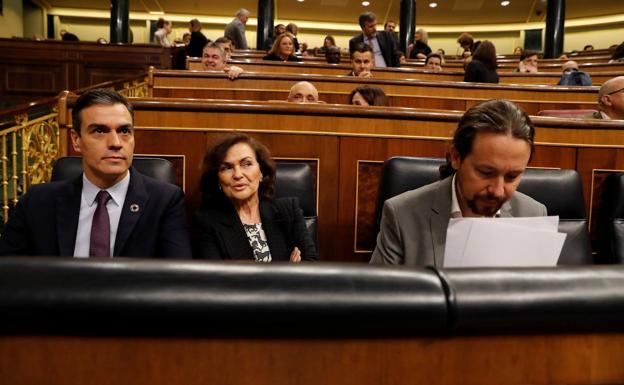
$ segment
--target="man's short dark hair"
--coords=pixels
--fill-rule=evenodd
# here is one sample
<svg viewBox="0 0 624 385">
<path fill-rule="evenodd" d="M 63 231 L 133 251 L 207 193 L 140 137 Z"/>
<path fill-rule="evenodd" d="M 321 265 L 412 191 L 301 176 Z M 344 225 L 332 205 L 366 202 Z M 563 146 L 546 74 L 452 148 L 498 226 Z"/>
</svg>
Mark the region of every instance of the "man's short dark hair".
<svg viewBox="0 0 624 385">
<path fill-rule="evenodd" d="M 384 25 L 384 29 L 388 27 L 386 26 L 390 23 L 391 23 L 395 24 L 396 27 L 396 23 L 396 22 L 392 20 L 388 20 Z"/>
<path fill-rule="evenodd" d="M 432 53 L 428 55 L 427 56 L 425 63 L 425 67 L 427 65 L 431 57 L 432 58 L 437 58 L 441 61 L 440 62 L 441 65 L 443 60 L 441 55 L 437 53 Z"/>
<path fill-rule="evenodd" d="M 478 133 L 491 133 L 511 136 L 514 138 L 524 140 L 530 145 L 531 151 L 529 161 L 534 153 L 534 141 L 535 129 L 527 113 L 522 110 L 515 104 L 509 101 L 505 100 L 494 99 L 483 102 L 467 110 L 458 123 L 458 127 L 454 134 L 452 142 L 453 146 L 459 154 L 460 159 L 464 159 L 471 153 L 474 139 Z M 451 175 L 455 170 L 452 168 L 449 155 L 447 158 L 447 163 L 440 168 L 441 177 L 445 177 Z"/>
<path fill-rule="evenodd" d="M 359 24 L 362 29 L 364 28 L 364 26 L 365 22 L 369 22 L 376 21 L 377 19 L 377 15 L 372 12 L 364 12 L 366 13 L 362 13 L 359 17 Z"/>
<path fill-rule="evenodd" d="M 87 91 L 78 98 L 72 110 L 72 127 L 80 137 L 81 131 L 81 126 L 82 122 L 81 117 L 81 111 L 89 107 L 96 105 L 108 105 L 121 104 L 125 106 L 130 114 L 133 122 L 134 123 L 133 107 L 125 97 L 113 90 L 104 88 L 100 88 Z"/>
<path fill-rule="evenodd" d="M 329 64 L 339 64 L 341 59 L 341 53 L 340 48 L 334 45 L 332 45 L 326 49 L 325 54 L 326 62 Z"/>
<path fill-rule="evenodd" d="M 360 43 L 358 44 L 357 44 L 354 51 L 350 53 L 350 58 L 353 59 L 354 54 L 357 52 L 361 53 L 370 52 L 373 56 L 374 58 L 374 52 L 371 46 L 365 43 Z"/>
<path fill-rule="evenodd" d="M 531 50 L 524 50 L 520 56 L 520 61 L 524 61 L 525 59 L 530 57 L 532 56 L 536 56 L 539 54 L 535 51 Z"/>
</svg>

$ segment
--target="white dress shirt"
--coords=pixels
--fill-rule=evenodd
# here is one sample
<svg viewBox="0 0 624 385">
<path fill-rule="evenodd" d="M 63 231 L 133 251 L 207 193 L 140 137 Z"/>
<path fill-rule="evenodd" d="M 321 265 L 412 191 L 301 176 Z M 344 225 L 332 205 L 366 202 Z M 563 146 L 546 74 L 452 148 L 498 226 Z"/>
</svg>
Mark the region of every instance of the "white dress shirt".
<svg viewBox="0 0 624 385">
<path fill-rule="evenodd" d="M 89 256 L 91 228 L 94 214 L 97 207 L 96 197 L 101 189 L 88 180 L 83 172 L 83 183 L 78 225 L 74 253 L 74 257 L 85 258 Z M 112 196 L 107 203 L 106 207 L 109 215 L 110 227 L 110 255 L 113 256 L 114 247 L 119 223 L 130 180 L 130 171 L 120 182 L 105 190 Z"/>
<path fill-rule="evenodd" d="M 371 38 L 367 37 L 369 36 L 364 36 L 364 40 L 366 44 L 370 45 L 373 50 L 375 61 L 375 67 L 387 67 L 387 65 L 383 56 L 381 50 L 380 46 L 378 42 L 377 36 L 376 35 Z"/>
</svg>

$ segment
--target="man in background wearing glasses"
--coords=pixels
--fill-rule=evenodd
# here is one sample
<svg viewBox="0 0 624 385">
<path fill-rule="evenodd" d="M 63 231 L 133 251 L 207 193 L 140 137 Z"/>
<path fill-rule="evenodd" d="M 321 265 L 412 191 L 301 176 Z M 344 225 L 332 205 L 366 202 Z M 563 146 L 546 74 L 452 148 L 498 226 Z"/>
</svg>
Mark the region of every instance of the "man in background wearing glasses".
<svg viewBox="0 0 624 385">
<path fill-rule="evenodd" d="M 601 119 L 624 120 L 624 76 L 619 76 L 604 82 L 600 89 L 598 96 L 598 111 L 592 114 L 589 118 L 597 119 Z"/>
</svg>

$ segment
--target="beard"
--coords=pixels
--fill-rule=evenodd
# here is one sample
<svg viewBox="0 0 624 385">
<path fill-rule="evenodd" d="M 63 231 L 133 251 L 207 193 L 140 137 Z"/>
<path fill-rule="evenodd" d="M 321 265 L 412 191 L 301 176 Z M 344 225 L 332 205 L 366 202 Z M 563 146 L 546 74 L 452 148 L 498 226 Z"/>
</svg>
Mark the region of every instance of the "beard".
<svg viewBox="0 0 624 385">
<path fill-rule="evenodd" d="M 465 199 L 467 205 L 474 214 L 486 217 L 491 217 L 495 216 L 505 202 L 506 200 L 502 198 L 489 194 L 477 194 L 471 199 Z"/>
</svg>

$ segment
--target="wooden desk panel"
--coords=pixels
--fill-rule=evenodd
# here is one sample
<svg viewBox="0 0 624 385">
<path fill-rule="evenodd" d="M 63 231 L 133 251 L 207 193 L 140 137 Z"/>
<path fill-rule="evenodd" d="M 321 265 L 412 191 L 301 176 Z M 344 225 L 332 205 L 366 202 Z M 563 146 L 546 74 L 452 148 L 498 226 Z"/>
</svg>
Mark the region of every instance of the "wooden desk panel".
<svg viewBox="0 0 624 385">
<path fill-rule="evenodd" d="M 353 338 L 346 339 L 334 338 L 315 339 L 307 338 L 256 339 L 246 338 L 118 338 L 6 336 L 0 337 L 0 375 L 4 383 L 16 385 L 35 384 L 59 385 L 150 384 L 216 384 L 243 385 L 306 384 L 349 385 L 386 384 L 488 385 L 555 384 L 624 384 L 624 368 L 621 361 L 624 354 L 624 334 L 607 334 L 583 334 L 455 337 Z"/>
<path fill-rule="evenodd" d="M 229 63 L 238 66 L 248 72 L 261 73 L 298 74 L 313 74 L 329 76 L 336 75 L 347 75 L 352 71 L 349 64 L 332 64 L 308 62 L 274 62 L 258 60 L 234 60 Z M 409 79 L 433 81 L 449 81 L 462 82 L 464 78 L 463 68 L 446 68 L 443 72 L 435 73 L 422 68 L 410 67 L 403 67 L 399 68 L 377 68 L 372 70 L 373 78 L 380 79 L 388 79 L 405 80 Z M 506 69 L 500 69 L 499 74 L 500 84 L 543 84 L 556 85 L 561 77 L 561 71 L 547 72 L 542 72 L 534 74 L 523 74 L 511 72 Z M 615 68 L 613 71 L 597 72 L 591 73 L 592 80 L 594 85 L 600 85 L 609 79 L 621 75 L 624 71 L 618 73 Z M 202 71 L 203 69 L 200 60 L 189 60 L 188 69 Z"/>
<path fill-rule="evenodd" d="M 283 91 L 289 90 L 294 83 L 304 80 L 312 82 L 319 92 L 334 93 L 349 93 L 359 85 L 364 84 L 372 85 L 381 87 L 387 94 L 408 96 L 429 96 L 476 99 L 483 99 L 502 98 L 517 101 L 572 102 L 585 102 L 596 103 L 598 87 L 556 87 L 541 85 L 491 85 L 472 83 L 418 81 L 375 79 L 364 80 L 347 76 L 300 75 L 276 74 L 243 74 L 234 81 L 229 80 L 225 75 L 221 73 L 198 71 L 153 71 L 150 76 L 150 86 L 154 89 L 230 89 L 234 88 L 249 90 Z"/>
</svg>

